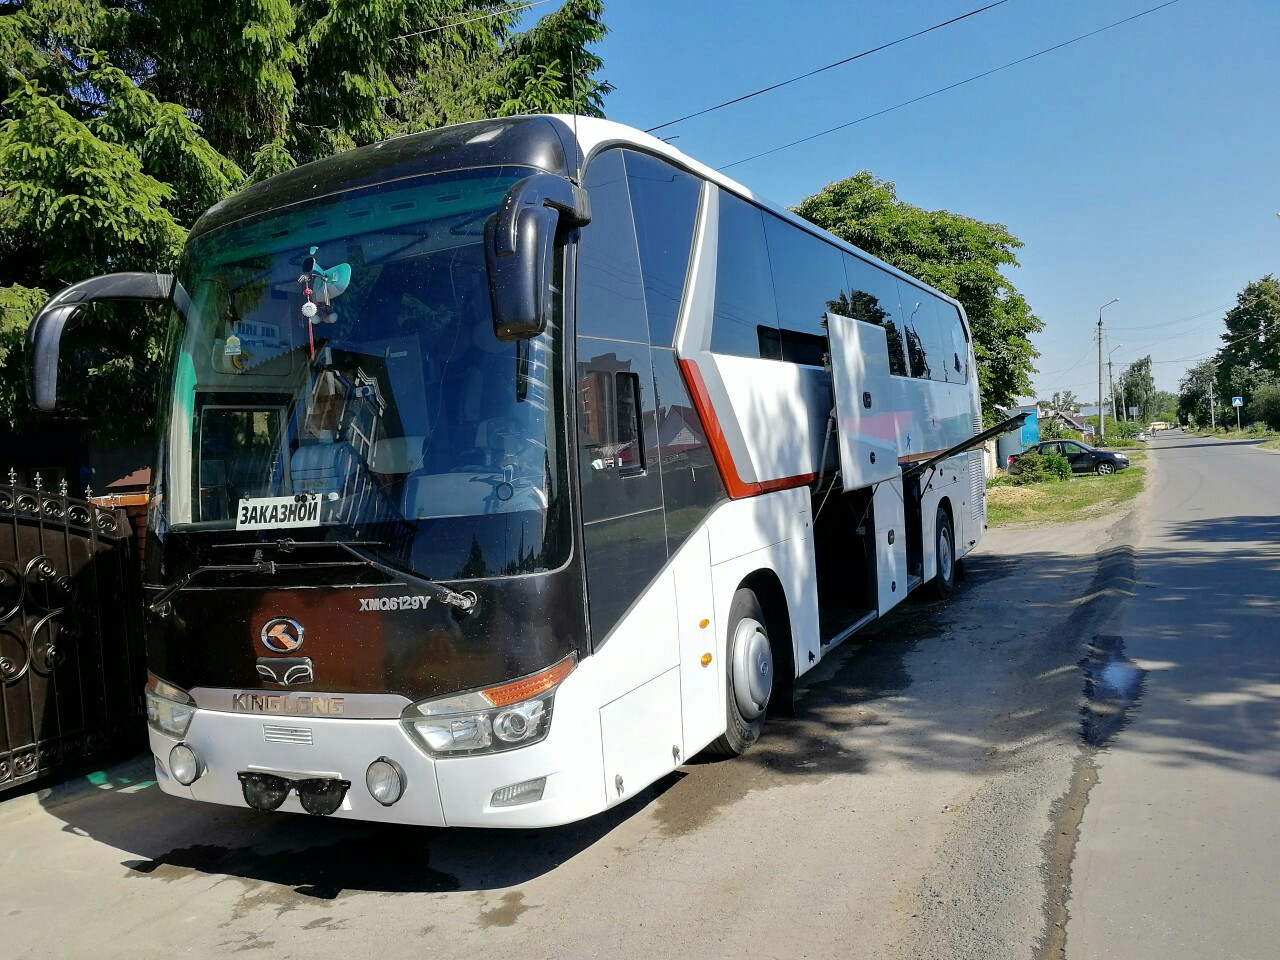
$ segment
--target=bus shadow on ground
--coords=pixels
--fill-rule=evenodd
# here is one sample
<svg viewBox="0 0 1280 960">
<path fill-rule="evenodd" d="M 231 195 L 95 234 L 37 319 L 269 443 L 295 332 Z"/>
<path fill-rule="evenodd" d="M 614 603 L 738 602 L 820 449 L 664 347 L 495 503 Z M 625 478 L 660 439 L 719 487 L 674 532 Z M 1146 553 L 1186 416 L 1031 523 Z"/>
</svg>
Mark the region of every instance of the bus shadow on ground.
<svg viewBox="0 0 1280 960">
<path fill-rule="evenodd" d="M 62 830 L 121 850 L 125 877 L 150 882 L 180 882 L 196 877 L 229 878 L 244 884 L 243 898 L 282 909 L 363 893 L 388 894 L 484 891 L 514 887 L 549 873 L 587 852 L 643 810 L 654 819 L 641 825 L 669 838 L 690 834 L 713 822 L 750 792 L 867 773 L 865 747 L 886 723 L 878 702 L 906 691 L 914 683 L 906 664 L 915 651 L 939 643 L 977 649 L 1018 644 L 1016 630 L 993 638 L 987 630 L 967 625 L 957 634 L 952 625 L 975 588 L 1000 584 L 1002 594 L 1032 575 L 1047 580 L 1073 577 L 1072 566 L 1053 554 L 1038 558 L 981 557 L 970 562 L 968 585 L 952 602 L 909 602 L 822 663 L 804 679 L 794 717 L 769 722 L 762 742 L 740 759 L 698 758 L 612 809 L 572 825 L 538 830 L 442 829 L 261 813 L 245 809 L 193 803 L 162 794 L 152 781 L 149 756 L 109 769 L 93 783 L 75 779 L 41 793 L 40 804 L 65 824 Z M 915 765 L 966 767 L 969 749 L 953 745 L 953 718 L 922 696 L 919 723 L 897 733 L 894 747 L 898 760 Z M 1078 648 L 1065 644 L 1061 652 L 1074 668 Z"/>
<path fill-rule="evenodd" d="M 200 875 L 233 878 L 252 884 L 247 894 L 257 900 L 265 896 L 287 909 L 291 898 L 323 902 L 354 893 L 423 893 L 497 889 L 517 885 L 552 870 L 581 853 L 671 787 L 683 774 L 672 774 L 618 806 L 588 820 L 558 828 L 519 830 L 447 829 L 272 814 L 188 802 L 165 795 L 145 779 L 151 762 L 144 756 L 95 775 L 93 783 L 73 780 L 43 792 L 42 805 L 65 822 L 63 830 L 134 854 L 121 862 L 128 877 L 174 882 Z M 279 888 L 268 895 L 258 885 Z"/>
</svg>

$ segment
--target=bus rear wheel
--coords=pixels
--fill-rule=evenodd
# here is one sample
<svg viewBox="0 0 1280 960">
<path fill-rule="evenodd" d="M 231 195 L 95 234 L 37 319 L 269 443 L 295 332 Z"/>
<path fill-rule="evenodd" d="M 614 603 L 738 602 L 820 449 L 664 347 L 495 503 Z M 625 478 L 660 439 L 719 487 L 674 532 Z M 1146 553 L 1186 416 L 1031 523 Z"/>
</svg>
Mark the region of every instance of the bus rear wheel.
<svg viewBox="0 0 1280 960">
<path fill-rule="evenodd" d="M 726 732 L 707 747 L 709 753 L 725 756 L 737 756 L 742 754 L 760 737 L 774 683 L 773 653 L 763 610 L 754 592 L 743 587 L 735 593 L 730 609 L 727 654 Z"/>
<path fill-rule="evenodd" d="M 955 589 L 957 561 L 955 557 L 954 534 L 949 514 L 940 507 L 937 513 L 935 524 L 936 548 L 936 575 L 932 583 L 932 593 L 938 599 L 945 600 L 951 596 Z"/>
</svg>

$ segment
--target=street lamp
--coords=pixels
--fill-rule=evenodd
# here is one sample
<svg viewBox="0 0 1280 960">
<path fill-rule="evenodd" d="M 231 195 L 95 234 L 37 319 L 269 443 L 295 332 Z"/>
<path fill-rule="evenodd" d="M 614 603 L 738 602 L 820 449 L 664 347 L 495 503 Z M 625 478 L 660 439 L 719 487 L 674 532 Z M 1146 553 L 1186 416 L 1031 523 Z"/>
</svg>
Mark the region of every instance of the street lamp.
<svg viewBox="0 0 1280 960">
<path fill-rule="evenodd" d="M 1097 329 L 1098 343 L 1098 403 L 1097 408 L 1099 429 L 1098 434 L 1099 443 L 1105 439 L 1105 421 L 1102 403 L 1102 347 L 1103 331 L 1102 310 L 1119 301 L 1119 297 L 1114 299 L 1102 305 L 1099 309 L 1099 316 Z"/>
</svg>

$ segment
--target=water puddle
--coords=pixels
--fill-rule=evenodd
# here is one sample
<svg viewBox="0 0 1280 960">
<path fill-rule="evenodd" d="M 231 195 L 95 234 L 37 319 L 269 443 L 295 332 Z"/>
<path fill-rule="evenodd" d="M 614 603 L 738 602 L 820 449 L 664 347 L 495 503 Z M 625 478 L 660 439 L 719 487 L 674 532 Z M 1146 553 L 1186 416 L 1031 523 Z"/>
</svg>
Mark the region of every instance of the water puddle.
<svg viewBox="0 0 1280 960">
<path fill-rule="evenodd" d="M 1085 677 L 1085 702 L 1081 709 L 1083 738 L 1089 746 L 1100 747 L 1106 744 L 1126 722 L 1132 709 L 1141 697 L 1146 672 L 1124 656 L 1124 640 L 1117 636 L 1098 636 L 1086 649 L 1086 656 L 1079 662 Z"/>
</svg>

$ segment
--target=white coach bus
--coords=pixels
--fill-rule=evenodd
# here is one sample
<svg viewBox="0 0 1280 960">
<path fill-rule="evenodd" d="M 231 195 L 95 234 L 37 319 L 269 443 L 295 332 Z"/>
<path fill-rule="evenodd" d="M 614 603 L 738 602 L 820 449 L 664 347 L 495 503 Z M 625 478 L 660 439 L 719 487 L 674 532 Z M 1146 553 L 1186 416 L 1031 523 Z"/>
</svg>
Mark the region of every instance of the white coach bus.
<svg viewBox="0 0 1280 960">
<path fill-rule="evenodd" d="M 793 681 L 852 633 L 927 584 L 944 597 L 985 526 L 982 426 L 970 333 L 959 303 L 825 233 L 650 136 L 609 121 L 525 116 L 460 125 L 356 149 L 256 184 L 208 211 L 193 228 L 176 275 L 115 274 L 68 287 L 46 306 L 31 328 L 31 388 L 37 407 L 54 408 L 61 334 L 93 301 L 146 300 L 169 304 L 172 318 L 155 466 L 146 572 L 149 737 L 161 789 L 176 796 L 230 805 L 426 825 L 525 827 L 571 822 L 616 805 L 705 749 L 737 755 L 759 737 L 768 709 L 789 706 Z"/>
</svg>

